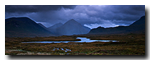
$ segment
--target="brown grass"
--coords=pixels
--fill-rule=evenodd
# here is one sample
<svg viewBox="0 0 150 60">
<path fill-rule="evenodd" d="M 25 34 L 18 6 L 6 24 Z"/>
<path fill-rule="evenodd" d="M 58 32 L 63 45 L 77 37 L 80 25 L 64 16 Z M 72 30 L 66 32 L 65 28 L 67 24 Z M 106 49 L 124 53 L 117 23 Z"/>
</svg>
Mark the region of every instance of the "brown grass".
<svg viewBox="0 0 150 60">
<path fill-rule="evenodd" d="M 76 40 L 76 37 L 74 36 L 68 36 L 52 37 L 44 37 L 28 38 L 5 38 L 5 51 L 6 55 L 15 55 L 19 54 L 26 55 L 41 55 L 39 54 L 46 55 L 145 55 L 145 35 L 143 34 L 130 34 L 126 35 L 114 35 L 98 36 L 85 36 L 87 37 L 94 40 L 98 39 L 107 40 L 117 40 L 121 42 L 100 42 L 84 43 L 76 43 L 72 42 L 68 43 L 22 43 L 20 42 L 29 41 L 46 41 L 44 40 L 53 41 L 62 41 L 67 40 L 72 41 Z M 53 51 L 54 48 L 62 48 L 67 49 L 65 48 L 72 50 L 67 52 L 60 50 L 57 50 Z M 14 52 L 9 50 L 15 50 L 13 49 L 17 50 L 15 49 L 24 50 L 22 51 L 16 51 Z"/>
</svg>

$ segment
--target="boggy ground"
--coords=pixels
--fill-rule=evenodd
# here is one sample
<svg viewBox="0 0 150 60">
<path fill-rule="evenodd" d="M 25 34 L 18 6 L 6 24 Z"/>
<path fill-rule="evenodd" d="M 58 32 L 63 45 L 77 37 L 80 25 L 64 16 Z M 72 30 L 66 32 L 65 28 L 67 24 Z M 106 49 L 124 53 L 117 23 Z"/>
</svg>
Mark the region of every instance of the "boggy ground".
<svg viewBox="0 0 150 60">
<path fill-rule="evenodd" d="M 99 35 L 84 36 L 80 36 L 81 37 L 85 37 L 89 38 L 93 40 L 116 40 L 121 42 L 101 42 L 83 43 L 77 43 L 73 42 L 65 43 L 22 43 L 20 42 L 35 41 L 78 41 L 81 39 L 76 39 L 76 37 L 80 37 L 78 36 L 68 36 L 50 37 L 44 37 L 26 38 L 5 38 L 5 54 L 8 55 L 145 55 L 145 34 L 127 34 L 123 35 Z M 63 51 L 69 49 L 72 51 Z M 58 50 L 54 50 L 54 48 L 58 48 Z M 62 48 L 65 50 L 62 50 L 60 49 Z"/>
</svg>

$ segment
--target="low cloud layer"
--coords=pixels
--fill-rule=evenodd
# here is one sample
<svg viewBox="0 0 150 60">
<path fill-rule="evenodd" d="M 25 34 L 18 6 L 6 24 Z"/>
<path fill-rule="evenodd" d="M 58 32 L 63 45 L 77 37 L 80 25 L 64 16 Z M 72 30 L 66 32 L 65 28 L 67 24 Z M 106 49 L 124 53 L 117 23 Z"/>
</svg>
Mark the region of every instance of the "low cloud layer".
<svg viewBox="0 0 150 60">
<path fill-rule="evenodd" d="M 114 27 L 120 25 L 125 25 L 125 26 L 129 25 L 140 18 L 141 16 L 145 15 L 145 5 L 31 5 L 6 5 L 5 8 L 5 18 L 16 17 L 28 17 L 32 19 L 37 22 L 41 23 L 47 27 L 54 25 L 52 24 L 60 23 L 58 22 L 64 23 L 71 19 L 73 19 L 77 21 L 85 26 L 92 28 L 95 28 L 99 26 L 106 27 Z"/>
</svg>

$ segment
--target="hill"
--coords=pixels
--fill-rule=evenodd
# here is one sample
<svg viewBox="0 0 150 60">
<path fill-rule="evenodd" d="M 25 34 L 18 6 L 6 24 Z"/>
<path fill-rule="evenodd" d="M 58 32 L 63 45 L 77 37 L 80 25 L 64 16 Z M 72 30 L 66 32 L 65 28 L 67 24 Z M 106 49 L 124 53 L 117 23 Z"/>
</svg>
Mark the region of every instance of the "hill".
<svg viewBox="0 0 150 60">
<path fill-rule="evenodd" d="M 145 33 L 145 16 L 143 16 L 138 20 L 136 21 L 132 24 L 128 26 L 121 26 L 117 27 L 107 28 L 99 27 L 91 30 L 88 34 L 120 34 L 133 33 Z"/>
<path fill-rule="evenodd" d="M 48 27 L 48 29 L 49 31 L 53 33 L 57 34 L 57 33 L 56 29 L 64 24 L 60 23 L 57 23 L 53 25 L 54 26 Z"/>
<path fill-rule="evenodd" d="M 86 34 L 90 31 L 90 28 L 88 28 L 82 25 L 73 19 L 72 19 L 68 21 L 64 24 L 56 29 L 56 31 L 57 31 L 59 35 L 73 35 Z"/>
<path fill-rule="evenodd" d="M 35 22 L 29 18 L 25 17 L 13 17 L 11 18 L 5 19 L 5 37 L 40 37 L 51 36 L 55 36 L 53 34 L 45 29 Z"/>
</svg>

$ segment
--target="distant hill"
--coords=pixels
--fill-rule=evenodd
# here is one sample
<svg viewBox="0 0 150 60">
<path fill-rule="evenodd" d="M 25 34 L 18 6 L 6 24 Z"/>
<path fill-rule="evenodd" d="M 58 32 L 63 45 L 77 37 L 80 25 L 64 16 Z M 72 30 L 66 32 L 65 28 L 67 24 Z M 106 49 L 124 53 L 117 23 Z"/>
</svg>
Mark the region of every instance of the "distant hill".
<svg viewBox="0 0 150 60">
<path fill-rule="evenodd" d="M 133 33 L 145 33 L 145 16 L 143 16 L 138 20 L 134 22 L 134 23 L 129 26 L 120 26 L 111 28 L 107 28 L 99 27 L 91 30 L 88 34 L 120 34 Z"/>
<path fill-rule="evenodd" d="M 51 36 L 55 36 L 53 34 L 42 27 L 38 24 L 36 23 L 32 20 L 26 17 L 15 17 L 17 18 L 14 17 L 12 18 L 5 19 L 5 37 L 40 37 Z"/>
<path fill-rule="evenodd" d="M 90 31 L 90 28 L 88 28 L 82 25 L 73 19 L 72 19 L 68 21 L 64 24 L 56 29 L 57 33 L 60 35 L 73 35 L 86 34 Z"/>
<path fill-rule="evenodd" d="M 53 33 L 57 34 L 57 33 L 56 29 L 64 24 L 61 23 L 57 23 L 55 24 L 53 26 L 49 27 L 48 26 L 48 30 L 52 32 Z"/>
</svg>

